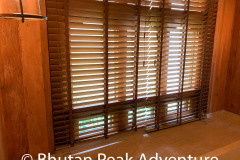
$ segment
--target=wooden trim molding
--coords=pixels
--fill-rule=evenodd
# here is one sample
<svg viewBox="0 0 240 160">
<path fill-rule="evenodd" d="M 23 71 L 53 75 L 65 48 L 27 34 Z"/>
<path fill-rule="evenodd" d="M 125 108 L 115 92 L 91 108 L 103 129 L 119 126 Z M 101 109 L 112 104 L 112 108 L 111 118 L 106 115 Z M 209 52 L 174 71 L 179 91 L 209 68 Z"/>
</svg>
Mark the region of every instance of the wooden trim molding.
<svg viewBox="0 0 240 160">
<path fill-rule="evenodd" d="M 225 109 L 225 102 L 224 104 L 226 93 L 226 88 L 228 88 L 227 80 L 228 74 L 228 66 L 231 62 L 229 61 L 231 50 L 232 44 L 233 46 L 232 39 L 234 32 L 233 27 L 235 19 L 235 13 L 236 1 L 238 0 L 219 0 L 218 11 L 217 21 L 215 35 L 214 51 L 213 56 L 212 67 L 212 71 L 210 84 L 209 101 L 209 112 L 214 112 L 216 111 Z"/>
</svg>

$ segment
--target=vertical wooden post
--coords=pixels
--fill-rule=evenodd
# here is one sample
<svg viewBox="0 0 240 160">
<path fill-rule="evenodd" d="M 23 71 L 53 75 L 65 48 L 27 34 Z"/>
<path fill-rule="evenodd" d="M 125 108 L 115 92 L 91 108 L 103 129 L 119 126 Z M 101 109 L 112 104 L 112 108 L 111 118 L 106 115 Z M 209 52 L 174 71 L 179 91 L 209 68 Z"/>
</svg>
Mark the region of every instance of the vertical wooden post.
<svg viewBox="0 0 240 160">
<path fill-rule="evenodd" d="M 135 83 L 134 94 L 134 104 L 133 121 L 133 126 L 136 131 L 137 129 L 137 107 L 138 103 L 137 105 L 138 93 L 138 70 L 139 54 L 139 49 L 140 33 L 140 22 L 141 6 L 141 0 L 138 0 L 137 9 L 137 36 L 136 34 L 137 38 L 136 50 L 135 59 L 135 75 L 134 79 Z"/>
<path fill-rule="evenodd" d="M 109 8 L 108 0 L 104 0 L 104 4 L 105 10 L 104 9 L 105 17 L 104 29 L 105 33 L 104 36 L 105 40 L 104 48 L 104 135 L 106 139 L 108 136 L 108 17 L 109 11 L 108 6 Z"/>
<path fill-rule="evenodd" d="M 70 131 L 70 143 L 73 147 L 74 143 L 74 131 L 73 126 L 72 109 L 72 93 L 71 88 L 72 90 L 71 79 L 71 65 L 70 52 L 69 31 L 68 14 L 69 16 L 68 4 L 68 0 L 64 0 L 64 4 L 65 18 L 65 28 L 66 48 L 66 53 L 67 59 L 66 57 L 67 63 L 67 80 L 68 84 L 67 91 L 68 97 L 69 115 Z"/>
<path fill-rule="evenodd" d="M 183 68 L 182 75 L 182 81 L 181 88 L 182 86 L 181 90 L 180 95 L 181 93 L 180 106 L 180 124 L 182 124 L 182 113 L 183 97 L 184 83 L 185 71 L 186 55 L 187 45 L 188 33 L 189 17 L 190 1 L 191 0 L 188 0 L 187 9 L 186 25 L 185 36 L 184 52 Z"/>
<path fill-rule="evenodd" d="M 205 24 L 204 31 L 203 35 L 204 47 L 202 54 L 202 56 L 201 61 L 202 59 L 201 66 L 201 83 L 200 81 L 201 86 L 199 95 L 198 106 L 198 115 L 197 115 L 199 119 L 202 119 L 202 109 L 203 109 L 202 105 L 203 105 L 202 103 L 204 90 L 205 76 L 205 66 L 204 62 L 205 64 L 206 53 L 208 49 L 206 48 L 209 48 L 205 45 L 207 45 L 207 40 L 208 34 L 207 30 L 208 30 L 207 26 L 209 22 L 209 14 L 205 14 L 203 15 L 207 16 L 207 23 Z M 206 12 L 208 11 L 209 13 L 210 5 L 210 1 L 208 1 L 207 4 Z"/>
<path fill-rule="evenodd" d="M 163 50 L 163 41 L 164 31 L 165 15 L 165 0 L 162 1 L 162 6 L 161 11 L 162 9 L 161 30 L 161 38 L 160 47 L 159 64 L 159 71 L 158 80 L 159 78 L 158 85 L 158 103 L 156 109 L 157 107 L 156 112 L 156 124 L 157 130 L 159 130 L 160 116 L 160 110 L 161 100 L 160 102 L 161 94 L 161 84 L 162 74 L 161 76 L 162 72 L 162 66 Z"/>
</svg>

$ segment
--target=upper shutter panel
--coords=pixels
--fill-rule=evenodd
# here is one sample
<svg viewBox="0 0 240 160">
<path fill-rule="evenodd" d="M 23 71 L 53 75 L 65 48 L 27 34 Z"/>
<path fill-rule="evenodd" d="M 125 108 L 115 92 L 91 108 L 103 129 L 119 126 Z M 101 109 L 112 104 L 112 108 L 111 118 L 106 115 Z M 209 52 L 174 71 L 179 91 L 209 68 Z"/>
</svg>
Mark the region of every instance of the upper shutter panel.
<svg viewBox="0 0 240 160">
<path fill-rule="evenodd" d="M 158 95 L 157 94 L 157 84 L 158 74 L 157 76 L 158 68 L 158 64 L 160 51 L 161 29 L 162 0 L 154 1 L 150 1 L 144 0 L 140 2 L 142 6 L 141 11 L 140 35 L 140 47 L 139 58 L 138 89 L 138 98 L 150 97 Z"/>
<path fill-rule="evenodd" d="M 109 1 L 108 34 L 108 67 L 109 65 L 108 72 L 108 76 L 109 82 L 108 89 L 109 103 L 119 102 L 129 100 L 133 100 L 134 78 L 134 57 L 136 50 L 136 45 L 137 37 L 136 39 L 137 23 L 137 0 L 115 0 Z"/>
<path fill-rule="evenodd" d="M 73 108 L 81 108 L 95 106 L 104 104 L 104 97 L 103 93 L 104 87 L 104 50 L 103 46 L 104 42 L 104 10 L 103 1 L 89 0 L 83 0 L 79 1 L 75 0 L 69 0 L 69 34 L 70 44 L 71 66 L 72 91 L 73 99 Z"/>
</svg>

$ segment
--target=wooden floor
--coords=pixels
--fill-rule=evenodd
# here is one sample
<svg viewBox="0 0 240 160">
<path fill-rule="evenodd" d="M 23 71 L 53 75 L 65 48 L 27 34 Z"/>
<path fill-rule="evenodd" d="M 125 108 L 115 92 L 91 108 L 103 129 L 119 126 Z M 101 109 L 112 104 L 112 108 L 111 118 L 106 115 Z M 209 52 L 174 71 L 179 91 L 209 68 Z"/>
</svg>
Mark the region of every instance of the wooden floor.
<svg viewBox="0 0 240 160">
<path fill-rule="evenodd" d="M 69 155 L 84 157 L 85 156 L 90 156 L 93 160 L 97 159 L 97 153 L 104 153 L 108 156 L 123 156 L 127 153 L 135 159 L 139 159 L 142 153 L 145 153 L 146 157 L 154 156 L 157 152 L 161 157 L 180 156 L 186 156 L 191 155 L 195 157 L 208 156 L 217 156 L 221 160 L 238 160 L 240 156 L 240 116 L 224 111 L 220 111 L 212 114 L 209 114 L 207 119 L 180 126 L 152 133 L 145 133 L 144 130 L 126 132 L 116 136 L 111 137 L 107 140 L 103 139 L 85 143 L 81 143 L 72 148 L 57 151 L 55 156 L 62 157 Z"/>
</svg>

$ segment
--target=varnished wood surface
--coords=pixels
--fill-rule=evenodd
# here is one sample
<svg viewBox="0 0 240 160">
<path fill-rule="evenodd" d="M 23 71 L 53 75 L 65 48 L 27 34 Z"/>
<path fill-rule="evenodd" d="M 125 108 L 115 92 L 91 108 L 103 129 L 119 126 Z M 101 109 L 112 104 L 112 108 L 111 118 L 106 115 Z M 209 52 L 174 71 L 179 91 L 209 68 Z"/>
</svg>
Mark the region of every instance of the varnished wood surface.
<svg viewBox="0 0 240 160">
<path fill-rule="evenodd" d="M 236 6 L 235 11 L 236 11 L 235 15 L 235 19 L 233 29 L 233 35 L 231 43 L 232 43 L 229 61 L 228 71 L 227 80 L 226 90 L 225 105 L 226 108 L 225 109 L 234 113 L 240 114 L 240 2 L 239 0 L 236 2 Z"/>
<path fill-rule="evenodd" d="M 35 154 L 41 152 L 53 151 L 52 131 L 50 90 L 48 64 L 47 41 L 46 26 L 45 22 L 28 22 L 24 24 L 14 21 L 4 20 L 0 20 L 0 74 L 0 140 L 0 160 L 8 160 L 20 159 L 23 153 L 29 153 Z M 212 78 L 212 88 L 210 93 L 211 99 L 210 103 L 212 107 L 211 111 L 219 110 L 224 108 L 230 111 L 240 114 L 240 65 L 240 34 L 239 30 L 240 26 L 240 7 L 239 9 L 240 1 L 236 0 L 220 0 L 219 5 L 219 13 L 217 23 Z"/>
<path fill-rule="evenodd" d="M 27 119 L 28 136 L 29 152 L 32 153 L 39 152 L 43 152 L 47 153 L 49 148 L 48 143 L 48 125 L 52 125 L 52 121 L 47 121 L 47 115 L 51 116 L 51 111 L 46 108 L 51 108 L 51 101 L 49 101 L 50 95 L 50 84 L 49 86 L 50 79 L 46 80 L 45 81 L 44 76 L 49 76 L 49 70 L 48 57 L 45 56 L 46 59 L 43 59 L 43 54 L 47 54 L 48 50 L 43 50 L 46 41 L 42 41 L 41 33 L 44 33 L 42 29 L 41 24 L 47 24 L 43 21 L 41 22 L 35 21 L 37 22 L 31 21 L 33 22 L 27 22 L 24 24 L 20 24 L 19 29 L 20 33 L 20 37 L 22 38 L 21 44 L 23 47 L 21 48 L 22 52 L 22 69 L 24 90 L 26 113 L 28 114 Z M 44 67 L 46 68 L 44 71 Z M 35 145 L 40 144 L 42 145 Z"/>
<path fill-rule="evenodd" d="M 234 34 L 233 27 L 236 20 L 235 17 L 235 6 L 237 0 L 219 0 L 218 14 L 217 21 L 215 36 L 214 51 L 213 58 L 212 71 L 210 88 L 209 97 L 209 106 L 210 112 L 221 110 L 225 108 L 224 104 L 226 95 L 227 80 L 228 72 L 228 67 L 229 63 L 231 63 L 229 60 L 231 51 L 232 43 L 232 38 Z"/>
<path fill-rule="evenodd" d="M 22 57 L 21 47 L 19 41 L 19 33 L 18 22 L 12 21 L 1 20 L 0 23 L 0 57 L 0 74 L 1 72 L 0 81 L 0 113 L 2 133 L 3 139 L 5 140 L 3 145 L 5 153 L 5 160 L 20 159 L 23 153 L 25 153 L 28 151 L 27 144 L 28 144 L 27 135 L 26 121 L 27 117 L 25 105 L 24 88 L 23 81 L 22 66 L 21 55 Z M 8 29 L 2 29 L 6 27 Z"/>
<path fill-rule="evenodd" d="M 214 112 L 215 111 L 224 109 L 230 111 L 234 113 L 240 114 L 240 46 L 240 1 L 236 0 L 219 0 L 219 6 L 217 24 L 215 39 L 214 52 L 213 62 L 212 69 L 211 86 L 209 103 L 210 105 L 210 111 Z"/>
<path fill-rule="evenodd" d="M 0 141 L 0 160 L 14 160 L 21 159 L 22 155 L 26 153 L 32 154 L 35 158 L 38 153 L 43 152 L 47 153 L 54 151 L 51 104 L 50 82 L 49 69 L 49 63 L 47 37 L 47 29 L 46 22 L 42 21 L 26 21 L 23 25 L 20 21 L 10 20 L 4 20 L 0 19 L 0 82 Z M 12 5 L 9 1 L 0 1 L 8 3 Z M 31 7 L 30 1 L 28 6 Z M 45 2 L 42 0 L 42 5 Z M 45 6 L 43 10 L 45 13 Z"/>
</svg>

